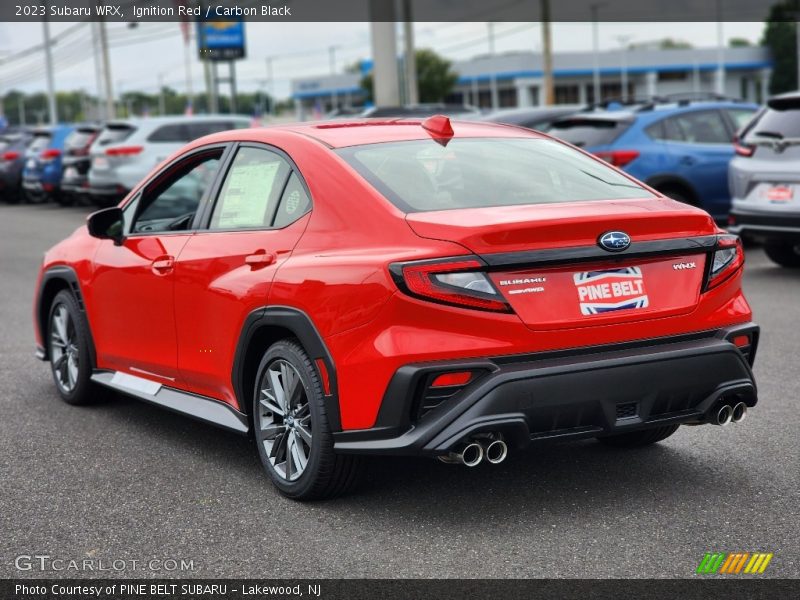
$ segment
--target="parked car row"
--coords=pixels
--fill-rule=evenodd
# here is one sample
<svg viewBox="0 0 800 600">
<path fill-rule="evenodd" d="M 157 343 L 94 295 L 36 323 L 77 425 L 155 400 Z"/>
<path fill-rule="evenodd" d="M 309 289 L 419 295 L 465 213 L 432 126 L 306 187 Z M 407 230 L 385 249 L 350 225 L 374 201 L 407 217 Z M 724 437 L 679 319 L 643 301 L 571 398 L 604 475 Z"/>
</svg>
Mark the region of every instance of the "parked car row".
<svg viewBox="0 0 800 600">
<path fill-rule="evenodd" d="M 763 243 L 767 254 L 777 264 L 788 267 L 800 267 L 800 91 L 771 98 L 764 109 L 755 104 L 721 98 L 665 97 L 632 100 L 626 103 L 609 102 L 595 106 L 565 108 L 560 116 L 554 107 L 498 111 L 484 119 L 545 131 L 602 158 L 670 197 L 706 210 L 720 223 L 747 240 Z"/>
<path fill-rule="evenodd" d="M 91 203 L 102 207 L 115 205 L 156 165 L 188 142 L 211 133 L 251 126 L 247 116 L 227 115 L 204 116 L 170 116 L 151 118 L 113 120 L 103 124 L 91 123 L 13 130 L 0 134 L 0 197 L 7 202 L 26 202 L 37 203 L 53 201 L 66 205 L 77 203 Z"/>
</svg>

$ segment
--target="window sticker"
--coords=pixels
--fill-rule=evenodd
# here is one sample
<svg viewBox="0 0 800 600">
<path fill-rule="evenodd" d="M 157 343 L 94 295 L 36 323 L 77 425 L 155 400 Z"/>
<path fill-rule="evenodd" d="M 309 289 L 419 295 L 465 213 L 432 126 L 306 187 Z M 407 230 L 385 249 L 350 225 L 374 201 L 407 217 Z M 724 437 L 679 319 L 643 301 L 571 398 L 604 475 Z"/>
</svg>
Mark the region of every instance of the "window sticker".
<svg viewBox="0 0 800 600">
<path fill-rule="evenodd" d="M 273 185 L 281 163 L 277 161 L 270 162 L 255 161 L 247 164 L 234 164 L 228 176 L 222 198 L 217 227 L 222 229 L 256 227 L 266 226 L 268 205 Z"/>
</svg>

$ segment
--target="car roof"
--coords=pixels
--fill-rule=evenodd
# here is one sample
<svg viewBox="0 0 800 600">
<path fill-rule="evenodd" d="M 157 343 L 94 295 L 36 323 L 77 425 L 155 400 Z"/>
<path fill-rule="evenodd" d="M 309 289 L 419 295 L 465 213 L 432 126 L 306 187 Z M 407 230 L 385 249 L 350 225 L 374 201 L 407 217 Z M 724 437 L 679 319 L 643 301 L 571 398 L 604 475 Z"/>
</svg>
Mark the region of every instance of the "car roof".
<svg viewBox="0 0 800 600">
<path fill-rule="evenodd" d="M 316 139 L 332 148 L 397 141 L 428 139 L 432 136 L 422 127 L 423 119 L 392 119 L 388 120 L 368 119 L 350 119 L 342 121 L 292 124 L 276 127 L 280 129 L 294 132 Z M 451 123 L 455 137 L 544 137 L 527 130 L 493 123 L 451 119 Z"/>
<path fill-rule="evenodd" d="M 209 115 L 196 115 L 192 116 L 182 115 L 170 115 L 124 119 L 113 119 L 105 123 L 105 126 L 128 126 L 139 127 L 188 122 L 201 122 L 227 120 L 236 120 L 249 122 L 251 118 L 245 115 L 219 114 L 211 114 Z"/>
</svg>

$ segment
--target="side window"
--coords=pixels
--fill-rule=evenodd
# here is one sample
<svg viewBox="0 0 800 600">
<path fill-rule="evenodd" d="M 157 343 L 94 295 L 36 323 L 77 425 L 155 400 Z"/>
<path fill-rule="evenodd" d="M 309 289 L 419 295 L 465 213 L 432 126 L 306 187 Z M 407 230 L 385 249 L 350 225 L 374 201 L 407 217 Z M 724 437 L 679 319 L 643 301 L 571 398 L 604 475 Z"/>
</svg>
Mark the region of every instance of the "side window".
<svg viewBox="0 0 800 600">
<path fill-rule="evenodd" d="M 665 140 L 664 121 L 659 121 L 645 128 L 646 133 L 651 139 L 656 140 Z"/>
<path fill-rule="evenodd" d="M 226 175 L 225 180 L 212 214 L 210 229 L 224 230 L 237 229 L 270 228 L 276 208 L 291 169 L 289 163 L 279 155 L 264 148 L 242 147 L 238 151 Z"/>
<path fill-rule="evenodd" d="M 137 204 L 136 213 L 130 228 L 130 233 L 179 231 L 188 229 L 204 195 L 210 187 L 218 170 L 222 149 L 192 157 L 177 166 L 173 172 L 147 186 Z"/>
<path fill-rule="evenodd" d="M 274 227 L 279 228 L 285 227 L 301 217 L 310 209 L 311 205 L 310 199 L 297 174 L 293 172 L 290 177 L 282 196 L 274 222 Z"/>
<path fill-rule="evenodd" d="M 686 142 L 691 143 L 730 144 L 731 138 L 721 114 L 717 111 L 697 111 L 676 116 L 674 119 L 682 131 Z"/>
<path fill-rule="evenodd" d="M 149 135 L 148 140 L 150 142 L 183 143 L 190 141 L 189 133 L 186 124 L 172 124 L 170 125 L 164 125 L 158 128 Z"/>
<path fill-rule="evenodd" d="M 223 131 L 234 129 L 234 123 L 230 121 L 199 121 L 199 122 L 188 124 L 188 131 L 189 139 L 193 140 L 204 136 Z"/>
<path fill-rule="evenodd" d="M 661 120 L 647 127 L 646 132 L 652 139 L 664 141 L 686 141 L 686 138 L 676 117 L 672 117 Z"/>
</svg>

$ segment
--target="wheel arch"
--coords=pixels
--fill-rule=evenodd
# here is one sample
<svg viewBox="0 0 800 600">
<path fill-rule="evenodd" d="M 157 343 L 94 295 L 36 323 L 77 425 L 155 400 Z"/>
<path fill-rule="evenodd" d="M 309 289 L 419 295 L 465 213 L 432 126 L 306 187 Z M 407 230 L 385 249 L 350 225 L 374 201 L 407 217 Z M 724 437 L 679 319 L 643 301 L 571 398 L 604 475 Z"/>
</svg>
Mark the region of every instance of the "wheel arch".
<svg viewBox="0 0 800 600">
<path fill-rule="evenodd" d="M 647 185 L 659 191 L 666 189 L 674 189 L 683 193 L 691 200 L 690 205 L 701 208 L 699 198 L 697 192 L 689 181 L 679 176 L 671 174 L 654 175 L 646 180 Z"/>
<path fill-rule="evenodd" d="M 94 341 L 86 312 L 82 293 L 76 272 L 69 266 L 61 265 L 49 268 L 43 275 L 36 299 L 36 324 L 39 330 L 43 344 L 42 348 L 37 348 L 37 355 L 43 360 L 49 360 L 49 352 L 47 340 L 48 319 L 52 303 L 58 293 L 64 290 L 69 291 L 78 304 L 79 309 L 84 317 L 89 334 L 89 352 L 93 369 L 96 364 L 96 355 Z"/>
<path fill-rule="evenodd" d="M 275 342 L 292 337 L 296 339 L 311 358 L 315 368 L 319 370 L 318 360 L 322 361 L 327 371 L 330 393 L 324 396 L 325 407 L 330 426 L 332 431 L 341 431 L 341 424 L 336 381 L 336 372 L 333 360 L 318 330 L 308 315 L 299 309 L 283 306 L 270 306 L 256 309 L 249 314 L 242 327 L 235 353 L 232 374 L 232 385 L 241 412 L 248 415 L 248 419 L 252 420 L 251 398 L 256 381 L 258 366 L 265 351 Z M 320 372 L 320 380 L 325 379 Z"/>
</svg>

